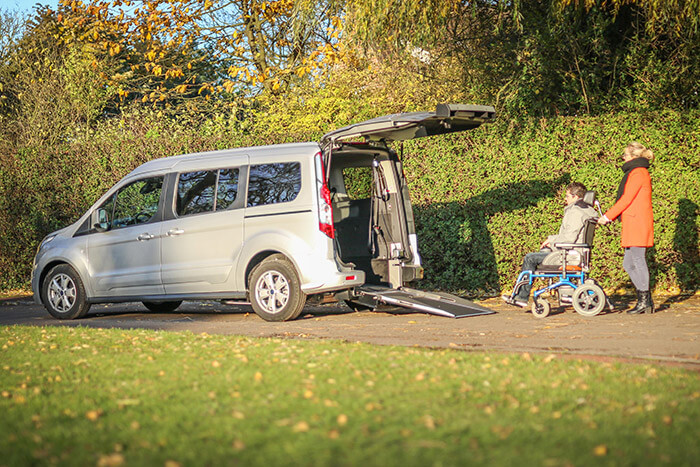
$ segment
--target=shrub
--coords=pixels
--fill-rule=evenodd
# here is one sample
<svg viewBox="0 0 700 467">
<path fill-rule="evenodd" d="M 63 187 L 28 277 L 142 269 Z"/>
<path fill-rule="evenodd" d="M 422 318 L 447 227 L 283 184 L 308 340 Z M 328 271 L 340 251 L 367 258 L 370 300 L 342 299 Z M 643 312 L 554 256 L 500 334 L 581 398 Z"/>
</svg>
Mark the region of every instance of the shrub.
<svg viewBox="0 0 700 467">
<path fill-rule="evenodd" d="M 421 252 L 426 270 L 425 287 L 470 293 L 481 292 L 495 293 L 511 287 L 526 253 L 537 250 L 546 236 L 557 232 L 562 214 L 564 189 L 572 181 L 581 181 L 591 190 L 595 190 L 604 210 L 613 205 L 621 174 L 619 157 L 628 141 L 638 140 L 654 150 L 656 157 L 651 169 L 655 226 L 655 246 L 649 251 L 652 285 L 658 291 L 697 291 L 700 274 L 698 205 L 700 201 L 700 130 L 700 113 L 659 112 L 646 114 L 622 113 L 584 118 L 567 117 L 510 121 L 505 119 L 467 133 L 414 141 L 406 145 L 405 171 L 411 185 Z M 594 244 L 592 277 L 598 279 L 609 292 L 632 286 L 622 267 L 623 250 L 620 246 L 620 223 L 616 222 L 609 227 L 598 227 Z"/>
<path fill-rule="evenodd" d="M 656 246 L 649 253 L 652 283 L 657 291 L 696 291 L 700 282 L 698 245 L 700 190 L 700 111 L 685 113 L 668 111 L 649 113 L 621 113 L 590 117 L 560 117 L 544 119 L 501 119 L 470 132 L 410 141 L 404 145 L 405 172 L 411 187 L 420 249 L 427 275 L 420 287 L 473 295 L 494 294 L 511 287 L 526 252 L 535 251 L 546 235 L 556 232 L 560 223 L 564 188 L 572 181 L 580 181 L 596 192 L 604 208 L 612 206 L 621 175 L 619 157 L 626 143 L 636 139 L 654 150 L 656 159 L 651 169 L 654 192 Z M 213 106 L 205 117 L 195 112 L 165 116 L 153 110 L 131 109 L 113 119 L 100 122 L 95 129 L 52 145 L 25 145 L 0 161 L 0 289 L 28 287 L 33 254 L 44 235 L 77 219 L 111 185 L 145 160 L 176 154 L 284 141 L 289 139 L 282 126 L 270 126 L 281 106 L 255 110 Z M 619 245 L 620 222 L 597 229 L 592 274 L 610 292 L 631 286 L 621 265 L 623 252 Z M 316 140 L 322 132 L 351 123 L 344 112 L 340 118 L 330 113 L 326 121 L 314 120 L 307 131 L 294 127 L 295 140 Z M 338 109 L 347 108 L 348 101 L 338 102 Z M 296 111 L 307 112 L 303 105 Z"/>
</svg>

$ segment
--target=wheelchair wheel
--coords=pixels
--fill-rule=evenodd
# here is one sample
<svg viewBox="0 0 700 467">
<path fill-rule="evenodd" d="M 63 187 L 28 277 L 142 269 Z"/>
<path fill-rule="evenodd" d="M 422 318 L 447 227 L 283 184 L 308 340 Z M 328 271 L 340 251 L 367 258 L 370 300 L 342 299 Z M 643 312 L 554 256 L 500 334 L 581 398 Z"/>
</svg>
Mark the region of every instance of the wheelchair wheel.
<svg viewBox="0 0 700 467">
<path fill-rule="evenodd" d="M 551 305 L 546 299 L 535 298 L 531 306 L 531 310 L 533 315 L 537 318 L 543 318 L 547 317 L 550 313 L 551 309 Z"/>
<path fill-rule="evenodd" d="M 602 288 L 597 285 L 589 283 L 585 283 L 585 284 L 577 288 L 573 295 L 573 306 L 576 312 L 584 316 L 590 317 L 598 315 L 602 310 L 606 303 L 606 297 Z"/>
</svg>

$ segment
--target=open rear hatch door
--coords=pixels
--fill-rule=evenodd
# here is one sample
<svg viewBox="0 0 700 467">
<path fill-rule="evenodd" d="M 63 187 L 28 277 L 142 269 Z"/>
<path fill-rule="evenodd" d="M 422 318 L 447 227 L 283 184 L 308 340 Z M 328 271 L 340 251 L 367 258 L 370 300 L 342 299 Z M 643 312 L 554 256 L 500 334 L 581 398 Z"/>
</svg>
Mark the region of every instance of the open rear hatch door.
<svg viewBox="0 0 700 467">
<path fill-rule="evenodd" d="M 403 141 L 416 138 L 470 130 L 495 119 L 496 115 L 495 109 L 490 106 L 455 104 L 439 104 L 434 112 L 416 112 L 387 115 L 351 125 L 328 133 L 322 138 L 321 143 L 326 158 L 326 167 L 328 171 L 333 163 L 333 152 L 337 150 L 342 152 L 344 142 L 362 140 L 384 144 L 395 141 Z M 405 287 L 402 263 L 405 259 L 395 258 L 392 254 L 383 258 L 387 263 L 390 288 L 382 284 L 367 284 L 355 289 L 356 298 L 351 299 L 359 304 L 374 308 L 381 304 L 400 307 L 415 311 L 456 318 L 461 317 L 491 314 L 493 311 L 459 297 L 449 294 L 421 291 Z M 396 241 L 408 246 L 408 240 L 404 234 Z M 388 215 L 389 207 L 379 214 Z M 404 197 L 408 199 L 408 193 L 401 190 Z M 388 192 L 385 188 L 380 194 Z M 397 204 L 390 201 L 387 205 Z"/>
<path fill-rule="evenodd" d="M 323 137 L 321 142 L 324 147 L 337 141 L 363 138 L 372 141 L 402 141 L 421 137 L 437 135 L 474 129 L 484 123 L 494 120 L 496 115 L 495 110 L 492 106 L 485 106 L 458 104 L 439 104 L 434 112 L 416 112 L 387 115 L 351 125 L 328 133 Z"/>
<path fill-rule="evenodd" d="M 381 304 L 405 308 L 419 312 L 454 318 L 492 314 L 496 312 L 482 306 L 456 296 L 444 293 L 422 291 L 403 287 L 395 289 L 389 287 L 370 285 L 364 285 L 355 290 L 359 297 L 358 303 L 374 308 Z"/>
</svg>

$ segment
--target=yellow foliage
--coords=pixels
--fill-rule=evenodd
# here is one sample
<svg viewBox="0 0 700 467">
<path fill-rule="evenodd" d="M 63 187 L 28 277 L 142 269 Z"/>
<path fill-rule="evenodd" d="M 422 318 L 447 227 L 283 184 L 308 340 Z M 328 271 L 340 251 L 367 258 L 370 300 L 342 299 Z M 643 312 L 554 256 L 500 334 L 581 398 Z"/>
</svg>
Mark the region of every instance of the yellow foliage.
<svg viewBox="0 0 700 467">
<path fill-rule="evenodd" d="M 231 92 L 235 85 L 236 84 L 229 80 L 226 80 L 223 84 L 223 86 L 226 91 L 227 92 Z"/>
</svg>

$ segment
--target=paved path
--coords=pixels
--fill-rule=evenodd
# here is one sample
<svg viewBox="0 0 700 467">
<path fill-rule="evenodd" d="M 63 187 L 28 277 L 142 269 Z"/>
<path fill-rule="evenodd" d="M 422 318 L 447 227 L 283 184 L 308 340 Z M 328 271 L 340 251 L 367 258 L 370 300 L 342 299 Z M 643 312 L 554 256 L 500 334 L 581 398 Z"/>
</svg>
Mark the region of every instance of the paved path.
<svg viewBox="0 0 700 467">
<path fill-rule="evenodd" d="M 415 313 L 352 312 L 344 306 L 336 304 L 308 306 L 300 319 L 283 323 L 271 323 L 261 320 L 247 304 L 228 305 L 217 302 L 186 302 L 174 313 L 150 313 L 139 303 L 108 305 L 94 305 L 85 319 L 73 321 L 54 320 L 42 307 L 35 305 L 28 297 L 0 300 L 0 325 L 57 325 L 114 328 L 140 328 L 201 333 L 311 339 L 319 338 L 366 342 L 375 344 L 515 352 L 540 352 L 587 356 L 594 358 L 620 358 L 628 360 L 654 361 L 685 366 L 700 371 L 700 294 L 689 297 L 657 297 L 656 302 L 660 310 L 657 314 L 636 316 L 623 313 L 607 313 L 591 318 L 580 316 L 569 307 L 544 319 L 536 319 L 529 313 L 504 305 L 497 298 L 479 302 L 498 313 L 491 315 L 454 319 Z M 616 306 L 624 305 L 624 300 L 612 298 Z"/>
</svg>

